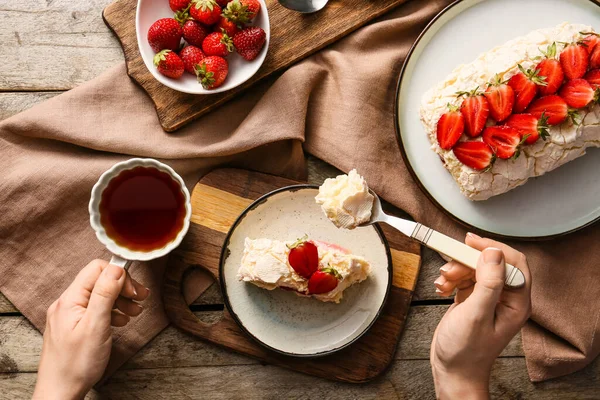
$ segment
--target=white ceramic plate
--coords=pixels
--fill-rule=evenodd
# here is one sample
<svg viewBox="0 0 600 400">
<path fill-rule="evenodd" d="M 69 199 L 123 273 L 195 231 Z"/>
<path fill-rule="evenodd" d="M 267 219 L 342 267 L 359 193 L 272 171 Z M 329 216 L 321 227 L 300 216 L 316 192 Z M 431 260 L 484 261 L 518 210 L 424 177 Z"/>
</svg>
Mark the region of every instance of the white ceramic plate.
<svg viewBox="0 0 600 400">
<path fill-rule="evenodd" d="M 239 326 L 261 344 L 275 351 L 289 355 L 303 357 L 329 354 L 347 346 L 364 334 L 377 318 L 382 309 L 391 285 L 392 267 L 388 245 L 379 228 L 373 227 L 358 228 L 352 231 L 336 228 L 324 215 L 314 199 L 318 191 L 317 187 L 302 185 L 275 191 L 254 202 L 239 218 L 228 234 L 223 250 L 220 269 L 221 285 L 227 307 Z M 244 249 L 244 238 L 268 238 L 280 240 L 294 240 L 308 233 L 309 238 L 338 244 L 356 254 L 365 257 L 371 264 L 371 272 L 368 279 L 347 289 L 340 303 L 323 303 L 315 299 L 300 297 L 289 291 L 277 289 L 271 291 L 259 288 L 252 284 L 238 281 L 236 277 Z"/>
<path fill-rule="evenodd" d="M 256 59 L 250 62 L 245 60 L 235 52 L 229 54 L 227 58 L 229 65 L 229 73 L 223 85 L 215 89 L 208 90 L 204 89 L 194 76 L 186 72 L 180 79 L 172 79 L 159 73 L 153 63 L 154 52 L 148 43 L 147 36 L 148 29 L 157 19 L 173 17 L 174 13 L 170 9 L 168 0 L 138 0 L 136 15 L 136 31 L 138 46 L 146 67 L 157 80 L 166 86 L 179 91 L 192 94 L 207 94 L 224 92 L 242 84 L 254 75 L 262 64 L 266 56 L 270 40 L 270 28 L 267 9 L 264 0 L 259 0 L 261 8 L 252 25 L 260 27 L 266 32 L 266 41 L 262 50 Z"/>
<path fill-rule="evenodd" d="M 600 8 L 590 0 L 464 0 L 452 4 L 436 17 L 417 41 L 406 61 L 398 86 L 397 115 L 399 141 L 409 168 L 427 195 L 455 219 L 464 224 L 500 236 L 522 239 L 535 239 L 548 238 L 576 230 L 588 225 L 600 218 L 600 149 L 588 149 L 588 154 L 509 192 L 484 201 L 472 202 L 461 194 L 455 182 L 432 150 L 418 115 L 422 95 L 430 88 L 442 80 L 459 64 L 471 62 L 480 54 L 509 40 L 537 29 L 551 27 L 565 21 L 590 25 L 600 30 Z"/>
</svg>

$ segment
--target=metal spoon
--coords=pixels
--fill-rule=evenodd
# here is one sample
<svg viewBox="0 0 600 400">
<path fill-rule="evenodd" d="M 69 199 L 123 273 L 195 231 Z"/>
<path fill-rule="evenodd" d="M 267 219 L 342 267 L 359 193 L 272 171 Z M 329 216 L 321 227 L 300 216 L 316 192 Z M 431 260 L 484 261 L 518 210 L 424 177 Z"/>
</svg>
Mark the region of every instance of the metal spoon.
<svg viewBox="0 0 600 400">
<path fill-rule="evenodd" d="M 398 230 L 407 236 L 416 240 L 430 248 L 451 258 L 456 261 L 476 270 L 478 260 L 481 252 L 443 234 L 425 226 L 419 223 L 388 215 L 383 210 L 378 195 L 370 189 L 368 190 L 374 197 L 371 219 L 358 226 L 366 226 L 371 225 L 377 222 L 384 222 Z M 506 263 L 505 286 L 512 288 L 519 288 L 525 285 L 525 278 L 522 271 L 510 264 Z"/>
<path fill-rule="evenodd" d="M 278 0 L 281 5 L 288 9 L 302 13 L 311 13 L 316 12 L 320 10 L 325 7 L 329 0 Z"/>
</svg>

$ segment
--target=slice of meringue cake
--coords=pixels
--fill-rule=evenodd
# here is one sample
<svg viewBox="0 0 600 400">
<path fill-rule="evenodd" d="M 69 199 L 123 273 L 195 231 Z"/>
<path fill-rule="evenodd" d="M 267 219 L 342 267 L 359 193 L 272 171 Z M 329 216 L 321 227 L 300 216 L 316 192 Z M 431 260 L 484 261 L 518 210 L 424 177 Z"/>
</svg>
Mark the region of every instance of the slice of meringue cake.
<svg viewBox="0 0 600 400">
<path fill-rule="evenodd" d="M 356 283 L 363 281 L 368 277 L 370 270 L 370 263 L 361 256 L 354 255 L 348 250 L 340 246 L 316 240 L 309 240 L 305 237 L 294 242 L 287 242 L 263 238 L 257 239 L 246 238 L 244 251 L 237 277 L 241 281 L 249 282 L 259 287 L 269 290 L 273 290 L 277 288 L 293 291 L 299 296 L 311 297 L 324 302 L 332 302 L 339 303 L 343 296 L 344 290 Z"/>
</svg>

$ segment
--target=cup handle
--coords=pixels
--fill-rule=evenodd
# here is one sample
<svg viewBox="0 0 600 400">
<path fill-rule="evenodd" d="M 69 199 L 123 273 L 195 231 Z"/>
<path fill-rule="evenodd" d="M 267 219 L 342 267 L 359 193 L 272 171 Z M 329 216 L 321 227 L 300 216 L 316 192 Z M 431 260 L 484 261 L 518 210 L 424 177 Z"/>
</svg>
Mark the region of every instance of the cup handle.
<svg viewBox="0 0 600 400">
<path fill-rule="evenodd" d="M 127 271 L 129 268 L 132 262 L 131 260 L 127 260 L 113 254 L 109 263 L 120 267 Z"/>
</svg>

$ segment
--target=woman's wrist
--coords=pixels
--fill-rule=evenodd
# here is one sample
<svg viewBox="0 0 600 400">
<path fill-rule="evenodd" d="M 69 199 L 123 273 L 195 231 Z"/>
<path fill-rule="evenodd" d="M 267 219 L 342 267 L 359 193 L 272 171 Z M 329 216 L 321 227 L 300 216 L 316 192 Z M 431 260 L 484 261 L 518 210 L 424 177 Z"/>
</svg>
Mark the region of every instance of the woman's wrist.
<svg viewBox="0 0 600 400">
<path fill-rule="evenodd" d="M 63 380 L 54 380 L 54 382 L 50 382 L 38 376 L 38 381 L 37 381 L 32 400 L 55 400 L 76 400 L 83 399 L 87 393 L 89 391 L 81 385 L 68 383 Z"/>
<path fill-rule="evenodd" d="M 489 399 L 489 373 L 485 374 L 477 374 L 480 376 L 464 376 L 461 374 L 448 371 L 442 368 L 437 368 L 432 364 L 432 369 L 437 398 L 443 400 L 453 399 L 468 400 L 485 400 Z"/>
</svg>

